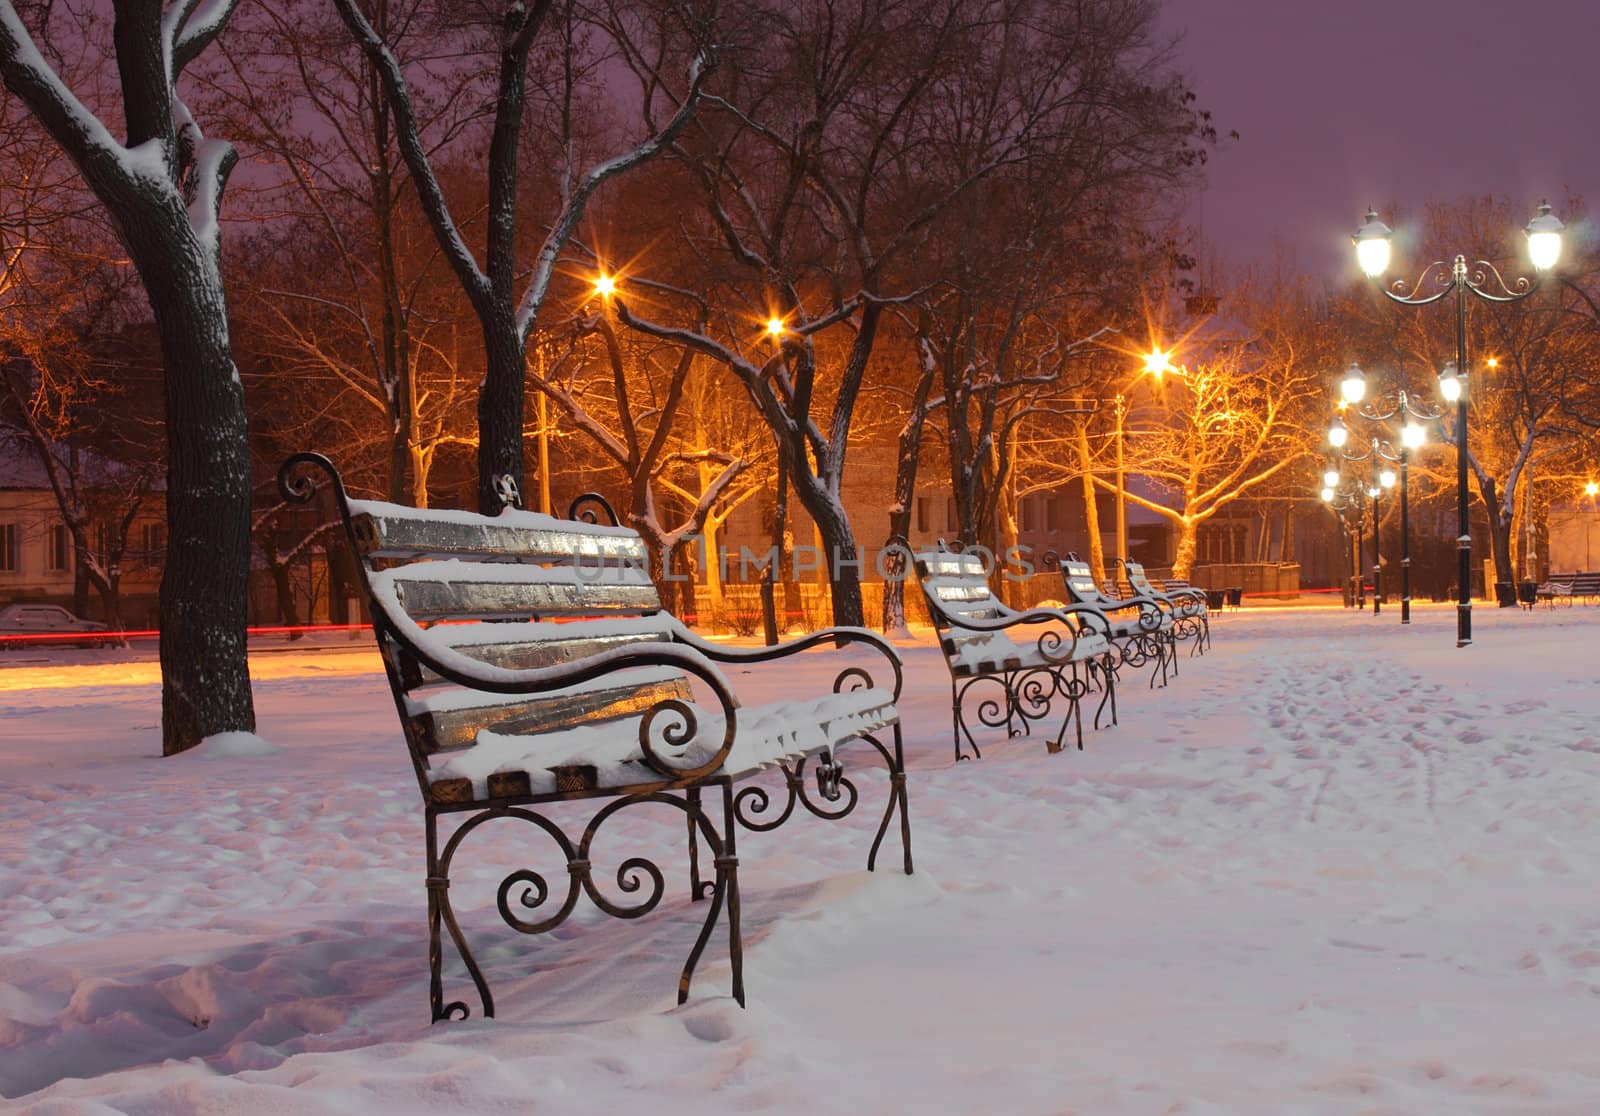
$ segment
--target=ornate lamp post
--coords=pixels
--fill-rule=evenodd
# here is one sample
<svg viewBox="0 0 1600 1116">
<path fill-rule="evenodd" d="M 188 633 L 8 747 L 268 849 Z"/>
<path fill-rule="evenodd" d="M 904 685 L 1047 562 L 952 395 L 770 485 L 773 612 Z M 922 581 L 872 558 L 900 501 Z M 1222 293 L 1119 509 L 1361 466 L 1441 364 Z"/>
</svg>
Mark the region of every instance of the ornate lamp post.
<svg viewBox="0 0 1600 1116">
<path fill-rule="evenodd" d="M 1457 647 L 1471 644 L 1471 551 L 1468 481 L 1467 398 L 1464 388 L 1468 365 L 1466 343 L 1466 298 L 1469 293 L 1491 303 L 1515 302 L 1527 297 L 1537 289 L 1544 274 L 1554 267 L 1559 258 L 1563 225 L 1544 201 L 1525 228 L 1530 258 L 1538 274 L 1531 280 L 1523 276 L 1509 286 L 1493 264 L 1480 259 L 1469 268 L 1465 255 L 1457 254 L 1448 266 L 1442 261 L 1431 262 L 1409 287 L 1403 280 L 1379 288 L 1392 301 L 1409 306 L 1426 306 L 1454 293 L 1456 318 L 1456 359 L 1440 377 L 1441 394 L 1457 404 L 1456 429 L 1458 504 L 1458 610 Z M 1359 264 L 1368 278 L 1379 280 L 1389 268 L 1391 231 L 1371 209 L 1353 237 Z M 1440 291 L 1419 293 L 1428 275 L 1436 271 Z"/>
<path fill-rule="evenodd" d="M 1398 463 L 1401 506 L 1401 624 L 1409 624 L 1411 596 L 1409 538 L 1408 479 L 1410 453 L 1426 443 L 1426 429 L 1421 423 L 1441 420 L 1444 411 L 1424 408 L 1404 389 L 1397 389 L 1365 406 L 1360 406 L 1366 395 L 1367 379 L 1358 365 L 1352 363 L 1339 384 L 1345 406 L 1355 408 L 1354 413 L 1372 422 L 1387 423 L 1397 418 L 1401 421 L 1399 453 L 1389 441 L 1374 437 L 1369 453 L 1353 454 L 1343 451 L 1349 434 L 1342 417 L 1337 417 L 1329 433 L 1331 442 L 1346 460 L 1380 459 Z M 1383 487 L 1392 487 L 1395 479 L 1392 471 L 1384 470 L 1379 478 Z"/>
<path fill-rule="evenodd" d="M 1370 489 L 1357 482 L 1348 481 L 1336 468 L 1331 468 L 1323 475 L 1324 486 L 1321 490 L 1321 499 L 1338 517 L 1343 534 L 1347 538 L 1351 535 L 1345 513 L 1353 510 L 1355 522 L 1355 552 L 1350 564 L 1355 583 L 1352 598 L 1357 609 L 1365 610 L 1364 584 L 1361 568 L 1364 551 L 1365 498 L 1370 498 Z"/>
</svg>

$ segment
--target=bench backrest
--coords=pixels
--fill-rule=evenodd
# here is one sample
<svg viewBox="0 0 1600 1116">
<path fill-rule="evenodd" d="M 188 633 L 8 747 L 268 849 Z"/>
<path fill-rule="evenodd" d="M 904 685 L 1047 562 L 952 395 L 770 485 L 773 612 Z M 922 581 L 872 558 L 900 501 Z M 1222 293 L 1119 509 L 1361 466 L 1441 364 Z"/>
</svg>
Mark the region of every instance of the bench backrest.
<svg viewBox="0 0 1600 1116">
<path fill-rule="evenodd" d="M 1067 592 L 1074 603 L 1098 605 L 1107 600 L 1102 590 L 1095 581 L 1090 564 L 1072 557 L 1061 563 L 1062 578 Z"/>
<path fill-rule="evenodd" d="M 994 596 L 982 561 L 977 556 L 942 549 L 914 554 L 913 558 L 921 589 L 948 664 L 955 673 L 968 673 L 968 666 L 977 663 L 1003 663 L 1019 659 L 1021 651 L 1005 632 L 974 631 L 961 625 L 965 619 L 989 620 L 1003 618 L 1013 612 Z"/>
<path fill-rule="evenodd" d="M 1147 596 L 1159 596 L 1163 595 L 1155 589 L 1145 573 L 1141 563 L 1129 560 L 1124 562 L 1124 570 L 1130 585 L 1136 593 Z"/>
<path fill-rule="evenodd" d="M 632 529 L 583 523 L 511 509 L 497 516 L 350 500 L 351 534 L 371 597 L 425 627 L 430 642 L 488 664 L 509 669 L 533 669 L 571 662 L 629 642 L 671 640 L 676 621 L 661 609 L 642 538 Z M 532 696 L 490 694 L 454 685 L 428 669 L 379 623 L 379 644 L 425 795 L 448 801 L 452 788 L 426 784 L 425 772 L 432 756 L 471 745 L 480 730 L 531 734 L 637 714 L 669 697 L 687 701 L 693 694 L 682 672 L 661 666 L 627 669 L 557 693 Z"/>
</svg>

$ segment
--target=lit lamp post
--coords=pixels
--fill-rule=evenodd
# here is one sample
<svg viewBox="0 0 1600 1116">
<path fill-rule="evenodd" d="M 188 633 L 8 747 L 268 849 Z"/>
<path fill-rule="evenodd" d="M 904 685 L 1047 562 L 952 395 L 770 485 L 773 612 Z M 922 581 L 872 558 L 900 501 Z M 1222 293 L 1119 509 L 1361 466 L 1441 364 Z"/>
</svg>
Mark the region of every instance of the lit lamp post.
<svg viewBox="0 0 1600 1116">
<path fill-rule="evenodd" d="M 1357 482 L 1348 482 L 1337 468 L 1330 468 L 1323 476 L 1324 485 L 1320 493 L 1322 501 L 1337 515 L 1344 535 L 1348 538 L 1350 531 L 1345 515 L 1345 511 L 1354 511 L 1355 525 L 1354 541 L 1355 551 L 1350 563 L 1354 584 L 1353 591 L 1345 603 L 1347 608 L 1352 601 L 1357 610 L 1365 610 L 1364 584 L 1361 568 L 1364 552 L 1364 532 L 1365 508 L 1362 500 L 1369 495 L 1369 489 Z"/>
<path fill-rule="evenodd" d="M 1171 353 L 1154 348 L 1145 356 L 1143 368 L 1132 377 L 1124 391 L 1119 391 L 1114 400 L 1115 432 L 1116 510 L 1116 558 L 1128 560 L 1125 492 L 1125 467 L 1124 463 L 1125 419 L 1128 407 L 1126 393 L 1141 376 L 1150 375 L 1161 381 L 1167 372 L 1177 370 L 1170 362 Z"/>
<path fill-rule="evenodd" d="M 1372 457 L 1398 463 L 1401 506 L 1401 624 L 1409 624 L 1411 596 L 1409 538 L 1408 471 L 1410 453 L 1426 444 L 1426 428 L 1420 423 L 1438 421 L 1444 412 L 1421 407 L 1403 388 L 1365 407 L 1360 406 L 1367 392 L 1366 376 L 1356 363 L 1351 363 L 1340 383 L 1340 393 L 1345 405 L 1361 417 L 1373 422 L 1384 423 L 1399 417 L 1401 423 L 1399 452 L 1395 453 L 1392 444 L 1374 437 L 1370 453 L 1355 455 L 1344 452 L 1348 431 L 1341 416 L 1337 416 L 1329 432 L 1329 440 L 1347 460 L 1362 460 Z M 1380 487 L 1394 487 L 1395 474 L 1385 468 L 1379 475 Z"/>
<path fill-rule="evenodd" d="M 1492 263 L 1478 259 L 1469 270 L 1465 255 L 1457 254 L 1444 274 L 1444 261 L 1431 262 L 1409 287 L 1401 280 L 1380 288 L 1388 299 L 1404 305 L 1424 306 L 1455 294 L 1456 359 L 1440 376 L 1441 392 L 1447 400 L 1457 403 L 1456 432 L 1458 501 L 1458 603 L 1457 647 L 1471 644 L 1471 548 L 1468 491 L 1467 405 L 1465 378 L 1468 365 L 1466 343 L 1466 296 L 1470 293 L 1490 303 L 1514 302 L 1527 297 L 1537 289 L 1544 273 L 1553 268 L 1560 257 L 1563 224 L 1544 202 L 1525 228 L 1531 262 L 1539 274 L 1532 280 L 1522 276 L 1509 286 Z M 1380 279 L 1389 267 L 1391 231 L 1371 209 L 1353 237 L 1359 264 L 1369 279 Z M 1437 269 L 1441 290 L 1426 294 L 1418 293 L 1426 277 Z"/>
</svg>

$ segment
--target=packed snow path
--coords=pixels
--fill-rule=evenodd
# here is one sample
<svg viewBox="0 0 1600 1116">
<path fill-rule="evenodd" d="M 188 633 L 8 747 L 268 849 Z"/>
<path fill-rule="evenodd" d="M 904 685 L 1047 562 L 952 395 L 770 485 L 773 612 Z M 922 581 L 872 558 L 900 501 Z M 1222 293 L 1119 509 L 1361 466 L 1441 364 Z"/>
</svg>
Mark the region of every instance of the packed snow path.
<svg viewBox="0 0 1600 1116">
<path fill-rule="evenodd" d="M 499 1020 L 428 1025 L 419 804 L 384 682 L 369 654 L 273 656 L 258 663 L 260 730 L 281 753 L 158 760 L 157 686 L 113 684 L 120 668 L 0 669 L 0 1091 L 26 1112 L 612 1112 L 1000 1113 L 1593 1113 L 1600 1110 L 1600 608 L 1478 613 L 1474 648 L 1451 647 L 1452 610 L 1420 608 L 1414 626 L 1333 610 L 1235 613 L 1214 622 L 1215 653 L 1189 660 L 1166 692 L 1125 685 L 1119 727 L 1088 736 L 1089 752 L 1046 756 L 1041 739 L 985 740 L 983 761 L 951 765 L 946 674 L 930 644 L 908 646 L 905 701 L 916 877 L 859 871 L 884 782 L 863 764 L 863 809 L 842 826 L 799 817 L 774 834 L 740 835 L 750 1010 L 727 999 L 727 968 L 715 939 L 686 1008 L 673 1007 L 675 973 L 698 922 L 678 878 L 660 912 L 637 924 L 586 914 L 546 939 L 524 939 L 498 924 L 491 890 L 508 868 L 549 864 L 547 848 L 515 831 L 465 847 L 459 906 L 497 985 Z M 806 655 L 800 666 L 734 676 L 746 702 L 826 682 L 830 657 Z M 681 820 L 663 815 L 619 825 L 609 860 L 681 842 Z"/>
</svg>

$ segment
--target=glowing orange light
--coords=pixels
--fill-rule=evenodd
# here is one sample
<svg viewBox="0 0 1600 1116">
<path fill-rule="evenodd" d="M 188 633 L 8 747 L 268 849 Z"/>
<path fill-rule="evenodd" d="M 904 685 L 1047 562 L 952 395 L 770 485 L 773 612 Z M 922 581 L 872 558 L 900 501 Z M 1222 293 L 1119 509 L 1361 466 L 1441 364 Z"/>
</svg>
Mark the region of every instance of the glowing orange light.
<svg viewBox="0 0 1600 1116">
<path fill-rule="evenodd" d="M 1600 483 L 1591 481 L 1585 484 L 1585 494 L 1592 497 L 1600 493 Z"/>
<path fill-rule="evenodd" d="M 1160 380 L 1165 373 L 1175 370 L 1170 360 L 1170 351 L 1165 351 L 1154 349 L 1144 357 L 1144 371 Z"/>
<path fill-rule="evenodd" d="M 1486 362 L 1486 366 L 1490 369 L 1495 369 L 1498 365 L 1498 360 L 1494 357 L 1489 357 Z"/>
<path fill-rule="evenodd" d="M 783 321 L 780 318 L 774 317 L 768 320 L 765 326 L 765 330 L 768 335 L 774 338 L 781 337 L 785 330 Z"/>
<path fill-rule="evenodd" d="M 594 288 L 596 294 L 603 298 L 610 298 L 616 292 L 616 279 L 612 276 L 602 273 L 595 279 Z"/>
</svg>

